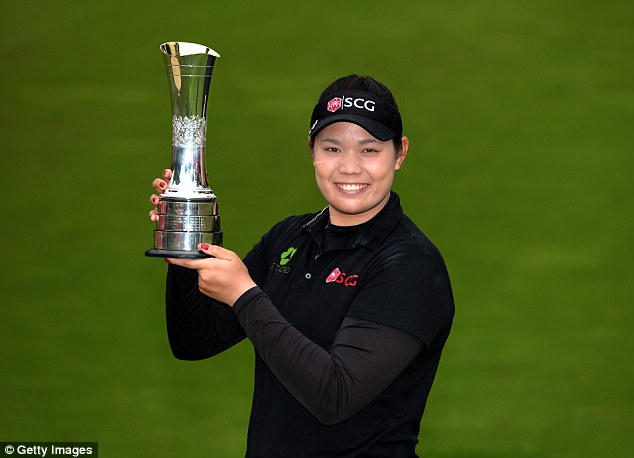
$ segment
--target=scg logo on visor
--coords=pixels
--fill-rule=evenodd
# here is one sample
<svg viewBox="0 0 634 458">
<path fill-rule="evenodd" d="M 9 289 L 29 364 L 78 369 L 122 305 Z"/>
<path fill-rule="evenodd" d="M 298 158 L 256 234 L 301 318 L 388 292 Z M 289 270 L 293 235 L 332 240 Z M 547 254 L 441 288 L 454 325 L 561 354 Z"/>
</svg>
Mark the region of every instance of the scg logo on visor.
<svg viewBox="0 0 634 458">
<path fill-rule="evenodd" d="M 364 109 L 373 112 L 375 109 L 375 102 L 371 100 L 366 100 L 362 98 L 357 98 L 355 99 L 348 97 L 343 96 L 342 98 L 336 97 L 332 99 L 327 102 L 327 110 L 330 112 L 335 112 L 343 107 L 355 107 L 360 109 Z"/>
</svg>

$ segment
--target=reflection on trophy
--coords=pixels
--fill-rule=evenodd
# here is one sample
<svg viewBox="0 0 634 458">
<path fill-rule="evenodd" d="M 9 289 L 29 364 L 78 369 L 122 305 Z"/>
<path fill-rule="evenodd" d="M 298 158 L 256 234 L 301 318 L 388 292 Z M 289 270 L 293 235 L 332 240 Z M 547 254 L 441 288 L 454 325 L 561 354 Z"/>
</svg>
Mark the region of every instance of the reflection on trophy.
<svg viewBox="0 0 634 458">
<path fill-rule="evenodd" d="M 168 188 L 159 198 L 158 211 L 159 217 L 154 234 L 154 248 L 145 252 L 148 257 L 203 258 L 208 256 L 197 249 L 199 242 L 221 245 L 222 239 L 216 196 L 208 185 L 204 157 L 206 130 L 206 111 L 214 62 L 220 55 L 213 50 L 203 45 L 183 42 L 168 42 L 160 46 L 166 65 L 171 96 L 173 134 L 171 167 L 172 175 Z"/>
</svg>

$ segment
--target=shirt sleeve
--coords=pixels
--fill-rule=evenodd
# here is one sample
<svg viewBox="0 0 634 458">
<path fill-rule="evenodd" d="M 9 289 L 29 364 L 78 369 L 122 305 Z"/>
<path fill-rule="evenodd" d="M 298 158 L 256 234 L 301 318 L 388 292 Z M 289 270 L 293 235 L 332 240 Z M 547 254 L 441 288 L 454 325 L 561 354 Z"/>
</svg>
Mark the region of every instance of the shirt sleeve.
<svg viewBox="0 0 634 458">
<path fill-rule="evenodd" d="M 245 335 L 229 305 L 213 300 L 199 291 L 197 271 L 169 264 L 166 285 L 166 316 L 167 332 L 171 350 L 176 358 L 186 360 L 198 360 L 210 357 L 223 351 L 244 339 Z"/>
<path fill-rule="evenodd" d="M 229 306 L 200 293 L 197 271 L 169 264 L 166 285 L 166 317 L 168 338 L 173 355 L 178 359 L 191 360 L 199 360 L 213 356 L 231 347 L 245 338 L 245 334 L 236 317 Z M 258 286 L 264 284 L 268 270 L 268 263 L 266 254 L 271 234 L 281 226 L 280 222 L 253 247 L 243 260 L 249 271 L 251 277 Z"/>
<path fill-rule="evenodd" d="M 351 305 L 347 315 L 361 319 L 373 321 L 403 330 L 420 338 L 430 348 L 442 345 L 452 324 L 454 309 L 451 287 L 445 265 L 439 254 L 425 253 L 404 247 L 385 257 L 380 259 L 375 268 L 369 270 L 373 273 L 365 278 L 362 290 Z"/>
<path fill-rule="evenodd" d="M 414 359 L 424 347 L 423 342 L 415 336 L 395 328 L 370 321 L 350 317 L 345 318 L 330 348 L 322 348 L 302 334 L 284 319 L 267 295 L 257 286 L 245 293 L 235 304 L 233 309 L 242 327 L 258 354 L 278 379 L 295 398 L 323 424 L 336 424 L 353 416 L 383 391 Z"/>
</svg>

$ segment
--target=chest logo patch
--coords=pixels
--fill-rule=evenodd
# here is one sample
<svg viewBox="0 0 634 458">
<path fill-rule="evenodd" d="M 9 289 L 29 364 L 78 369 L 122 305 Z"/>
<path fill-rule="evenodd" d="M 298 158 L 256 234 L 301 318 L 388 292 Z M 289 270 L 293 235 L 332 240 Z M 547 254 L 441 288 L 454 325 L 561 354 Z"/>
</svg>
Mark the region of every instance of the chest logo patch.
<svg viewBox="0 0 634 458">
<path fill-rule="evenodd" d="M 272 263 L 271 270 L 275 271 L 280 273 L 287 274 L 291 271 L 290 267 L 285 266 L 291 259 L 297 251 L 297 248 L 290 246 L 286 251 L 282 252 L 280 256 L 280 260 L 279 264 L 274 262 Z"/>
<path fill-rule="evenodd" d="M 339 268 L 335 268 L 328 276 L 326 279 L 326 283 L 335 283 L 342 284 L 347 287 L 352 287 L 357 285 L 358 275 L 354 274 L 353 275 L 349 275 L 344 272 L 342 272 Z"/>
<path fill-rule="evenodd" d="M 282 253 L 281 254 L 280 259 L 280 263 L 278 263 L 282 266 L 286 265 L 291 259 L 297 251 L 297 249 L 293 247 L 289 247 L 287 250 Z"/>
</svg>

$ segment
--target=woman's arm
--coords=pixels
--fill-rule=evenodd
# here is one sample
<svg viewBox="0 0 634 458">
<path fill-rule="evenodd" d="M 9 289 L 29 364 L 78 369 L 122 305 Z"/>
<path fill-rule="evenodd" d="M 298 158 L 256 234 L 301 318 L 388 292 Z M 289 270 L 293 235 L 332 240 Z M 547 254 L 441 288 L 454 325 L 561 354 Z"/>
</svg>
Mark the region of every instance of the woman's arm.
<svg viewBox="0 0 634 458">
<path fill-rule="evenodd" d="M 423 341 L 412 335 L 392 327 L 369 321 L 351 317 L 345 318 L 330 348 L 322 348 L 302 334 L 285 320 L 266 294 L 258 287 L 254 287 L 239 298 L 233 308 L 243 329 L 261 358 L 289 392 L 321 422 L 329 425 L 344 421 L 358 412 L 390 385 L 424 348 Z"/>
<path fill-rule="evenodd" d="M 166 283 L 166 319 L 168 338 L 172 352 L 176 358 L 187 360 L 198 360 L 207 358 L 221 352 L 242 340 L 245 336 L 235 316 L 227 305 L 203 295 L 199 289 L 197 271 L 171 265 L 169 265 Z M 172 173 L 170 169 L 165 169 L 161 178 L 156 178 L 152 184 L 155 190 L 159 193 L 163 192 L 169 187 L 169 183 Z M 159 218 L 155 207 L 148 215 L 150 220 L 156 222 Z M 155 206 L 159 203 L 159 195 L 152 194 L 150 200 Z"/>
<path fill-rule="evenodd" d="M 244 339 L 245 335 L 235 315 L 229 306 L 202 294 L 198 286 L 198 275 L 197 271 L 171 265 L 169 265 L 166 284 L 166 319 L 168 338 L 173 355 L 178 359 L 189 360 L 199 360 L 213 356 L 229 348 Z"/>
</svg>

